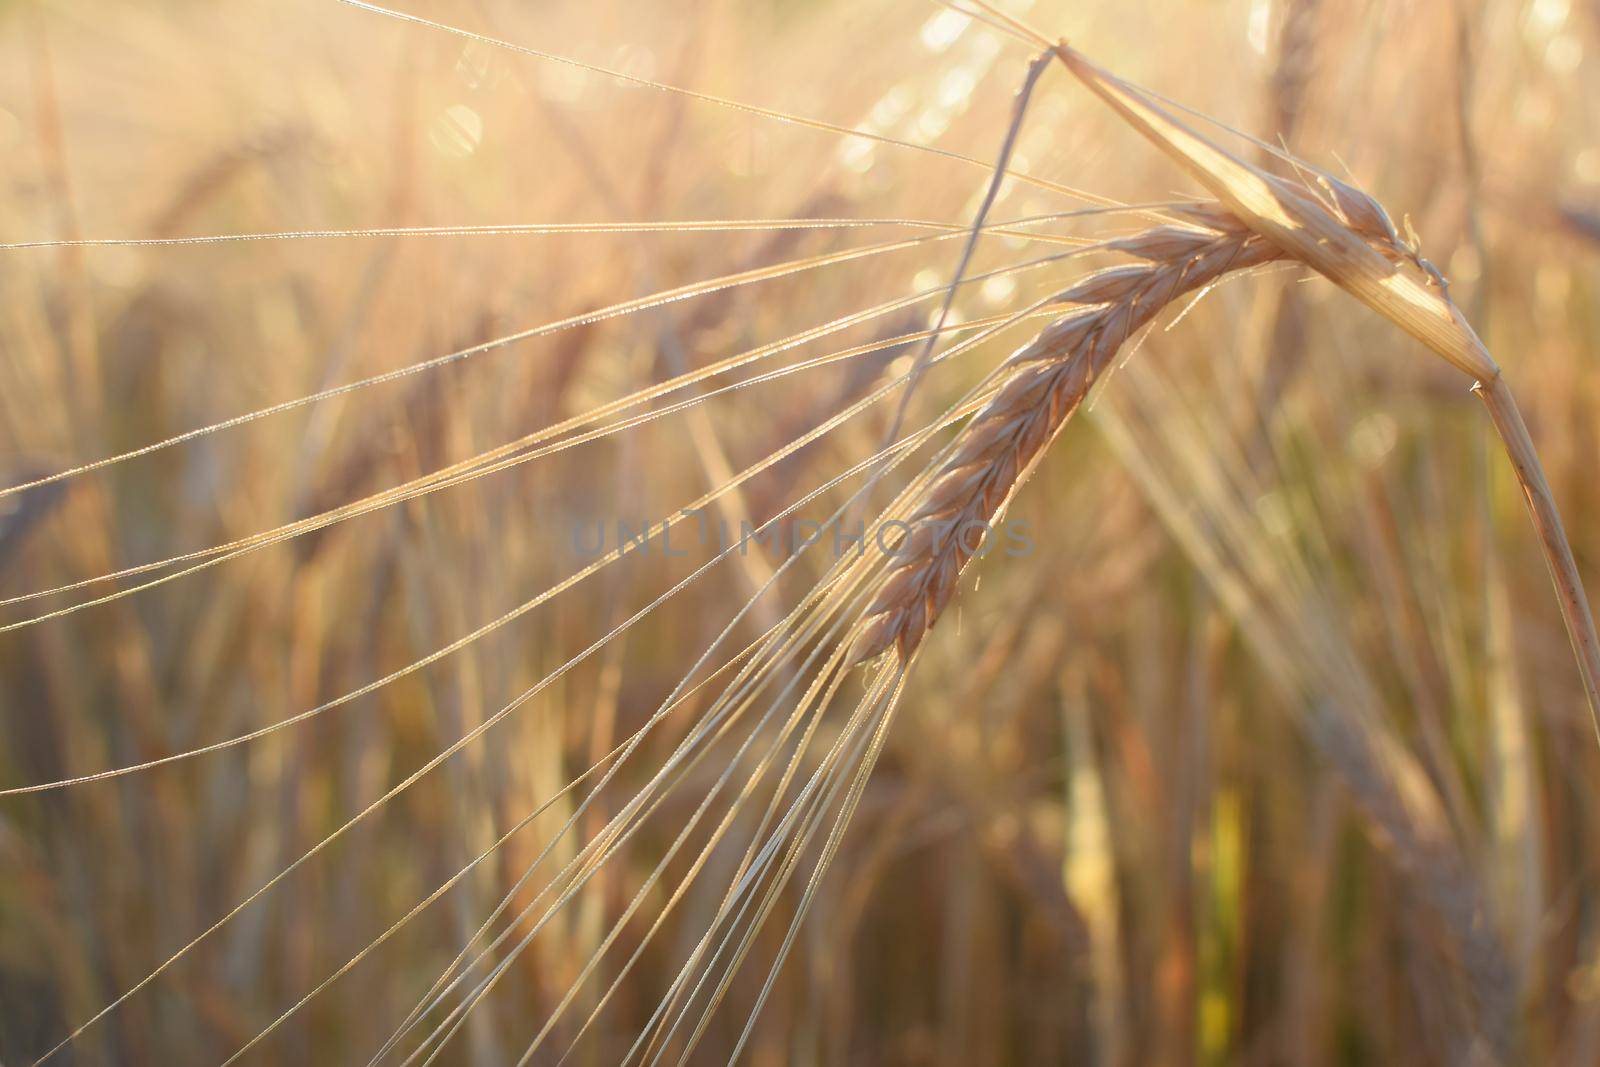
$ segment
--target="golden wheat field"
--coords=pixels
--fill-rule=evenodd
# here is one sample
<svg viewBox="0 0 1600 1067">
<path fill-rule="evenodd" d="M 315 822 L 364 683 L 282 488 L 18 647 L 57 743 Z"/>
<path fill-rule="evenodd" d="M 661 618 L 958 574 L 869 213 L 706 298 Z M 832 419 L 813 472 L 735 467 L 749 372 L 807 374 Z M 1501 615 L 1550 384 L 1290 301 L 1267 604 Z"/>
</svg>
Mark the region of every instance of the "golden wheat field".
<svg viewBox="0 0 1600 1067">
<path fill-rule="evenodd" d="M 1590 0 L 145 0 L 0 1 L 0 1064 L 1591 1064 L 1600 1059 L 1600 652 L 1585 590 L 1600 590 L 1600 6 Z"/>
</svg>

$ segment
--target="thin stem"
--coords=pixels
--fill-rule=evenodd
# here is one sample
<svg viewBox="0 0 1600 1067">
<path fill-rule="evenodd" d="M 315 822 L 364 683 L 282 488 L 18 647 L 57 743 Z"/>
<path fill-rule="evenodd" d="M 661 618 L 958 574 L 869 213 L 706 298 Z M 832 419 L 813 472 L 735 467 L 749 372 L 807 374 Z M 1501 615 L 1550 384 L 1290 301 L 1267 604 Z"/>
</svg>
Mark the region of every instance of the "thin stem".
<svg viewBox="0 0 1600 1067">
<path fill-rule="evenodd" d="M 935 325 L 914 363 L 909 380 L 884 443 L 894 440 L 899 434 L 913 394 L 938 342 L 938 333 L 947 321 L 957 290 L 962 283 L 989 213 L 1008 174 L 1009 164 L 1033 93 L 1039 80 L 1054 54 L 1050 49 L 1032 60 L 1023 83 L 1016 94 L 1012 117 L 989 183 L 962 250 L 955 275 L 947 288 Z"/>
<path fill-rule="evenodd" d="M 1527 428 L 1510 389 L 1502 375 L 1475 383 L 1473 390 L 1485 404 L 1509 458 L 1525 499 L 1557 593 L 1560 608 L 1578 663 L 1593 719 L 1597 740 L 1600 740 L 1600 641 L 1571 548 L 1552 493 Z"/>
</svg>

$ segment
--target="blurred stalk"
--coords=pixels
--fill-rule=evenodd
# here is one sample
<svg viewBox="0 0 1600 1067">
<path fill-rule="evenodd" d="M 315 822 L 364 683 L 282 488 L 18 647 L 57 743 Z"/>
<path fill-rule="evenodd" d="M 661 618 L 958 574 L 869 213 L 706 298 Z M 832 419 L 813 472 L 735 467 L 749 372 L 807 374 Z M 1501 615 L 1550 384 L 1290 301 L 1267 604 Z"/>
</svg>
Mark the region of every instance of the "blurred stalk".
<svg viewBox="0 0 1600 1067">
<path fill-rule="evenodd" d="M 1062 881 L 1071 902 L 1082 915 L 1088 934 L 1094 989 L 1090 1018 L 1094 1033 L 1090 1062 L 1106 1067 L 1122 1064 L 1126 1053 L 1121 1006 L 1126 1003 L 1119 942 L 1120 904 L 1115 875 L 1115 861 L 1105 791 L 1089 728 L 1084 669 L 1080 665 L 1066 670 L 1060 678 L 1062 726 L 1066 752 L 1066 842 Z"/>
</svg>

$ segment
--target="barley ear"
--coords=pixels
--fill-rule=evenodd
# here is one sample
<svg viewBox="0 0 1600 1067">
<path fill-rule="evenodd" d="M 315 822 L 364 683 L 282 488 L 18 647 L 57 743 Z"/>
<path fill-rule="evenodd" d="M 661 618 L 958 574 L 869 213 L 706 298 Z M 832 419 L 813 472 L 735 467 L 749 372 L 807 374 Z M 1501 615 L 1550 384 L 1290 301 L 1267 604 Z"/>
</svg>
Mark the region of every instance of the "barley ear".
<svg viewBox="0 0 1600 1067">
<path fill-rule="evenodd" d="M 1430 287 L 1403 269 L 1411 251 L 1398 245 L 1391 228 L 1362 228 L 1360 212 L 1343 222 L 1294 186 L 1247 163 L 1211 142 L 1137 89 L 1097 67 L 1063 42 L 1055 50 L 1062 62 L 1081 81 L 1234 212 L 1254 232 L 1321 273 L 1476 380 L 1474 391 L 1485 403 L 1522 489 L 1554 583 L 1600 741 L 1600 641 L 1556 504 L 1523 420 L 1497 364 L 1442 287 Z"/>
</svg>

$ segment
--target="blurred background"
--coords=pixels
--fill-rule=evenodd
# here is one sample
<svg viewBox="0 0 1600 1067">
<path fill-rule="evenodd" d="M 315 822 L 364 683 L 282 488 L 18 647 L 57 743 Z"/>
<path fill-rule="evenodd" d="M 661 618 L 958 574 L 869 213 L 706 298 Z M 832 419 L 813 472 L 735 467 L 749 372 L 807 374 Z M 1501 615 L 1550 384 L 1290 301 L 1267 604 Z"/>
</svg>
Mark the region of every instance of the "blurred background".
<svg viewBox="0 0 1600 1067">
<path fill-rule="evenodd" d="M 1324 282 L 1285 268 L 1221 284 L 1175 326 L 1158 325 L 1070 427 L 1014 505 L 1036 551 L 980 563 L 918 663 L 883 759 L 743 1056 L 756 1063 L 1119 1064 L 1593 1063 L 1600 1054 L 1600 754 L 1538 546 L 1467 381 Z M 410 1 L 407 11 L 558 56 L 883 138 L 871 141 L 673 94 L 327 0 L 221 3 L 15 0 L 0 5 L 0 243 L 382 228 L 739 219 L 970 221 L 985 184 L 1002 139 L 1029 50 L 990 27 L 921 0 Z M 121 599 L 0 633 L 0 789 L 154 760 L 242 735 L 365 687 L 526 602 L 589 562 L 569 534 L 664 517 L 905 371 L 938 303 L 924 299 L 845 325 L 784 360 L 873 344 L 875 350 L 250 553 Z M 1411 225 L 1518 390 L 1592 593 L 1600 582 L 1600 7 L 1589 0 L 1011 0 L 1001 5 L 1116 72 L 1360 184 Z M 353 236 L 191 245 L 0 248 L 0 483 L 9 486 L 338 385 L 710 278 L 944 232 L 880 224 L 738 231 Z M 439 662 L 262 740 L 114 780 L 0 799 L 0 1062 L 31 1062 L 439 751 L 668 590 L 690 563 L 646 554 L 605 570 Z M 938 286 L 956 269 L 960 240 L 923 241 L 544 334 L 0 499 L 0 626 L 132 586 L 136 578 L 23 601 L 25 595 L 227 543 L 397 486 L 682 372 Z M 710 571 L 302 866 L 62 1052 L 61 1063 L 221 1062 L 648 718 L 773 565 L 759 554 Z M 719 768 L 710 760 L 521 956 L 441 1061 L 512 1063 L 575 981 L 589 1004 L 622 976 L 596 1026 L 562 1015 L 559 1030 L 582 1063 L 619 1062 L 728 886 L 721 854 L 652 939 L 665 890 L 626 910 Z M 255 1062 L 348 1063 L 370 1058 L 505 893 L 575 808 L 565 797 L 249 1053 Z M 1013 169 L 1127 203 L 1195 195 L 1186 180 L 1058 68 L 1044 75 Z M 880 448 L 894 413 L 882 403 L 743 484 L 718 514 L 761 522 Z M 1002 271 L 1063 250 L 1053 237 L 1128 233 L 1141 220 L 1115 214 L 1048 221 L 980 243 L 973 270 Z M 1000 274 L 961 290 L 957 322 L 1014 312 L 1100 261 L 1091 257 Z M 911 407 L 922 425 L 1038 328 L 1035 319 L 930 374 Z M 673 720 L 579 822 L 591 832 L 648 778 L 686 726 Z M 761 973 L 733 985 L 693 1062 L 726 1060 L 760 991 Z M 1000 221 L 1081 209 L 1061 191 L 1008 181 L 994 211 Z M 1217 132 L 1238 154 L 1293 176 L 1265 146 Z M 622 917 L 619 948 L 586 977 L 583 963 Z M 772 603 L 791 606 L 821 571 L 799 569 Z"/>
</svg>

